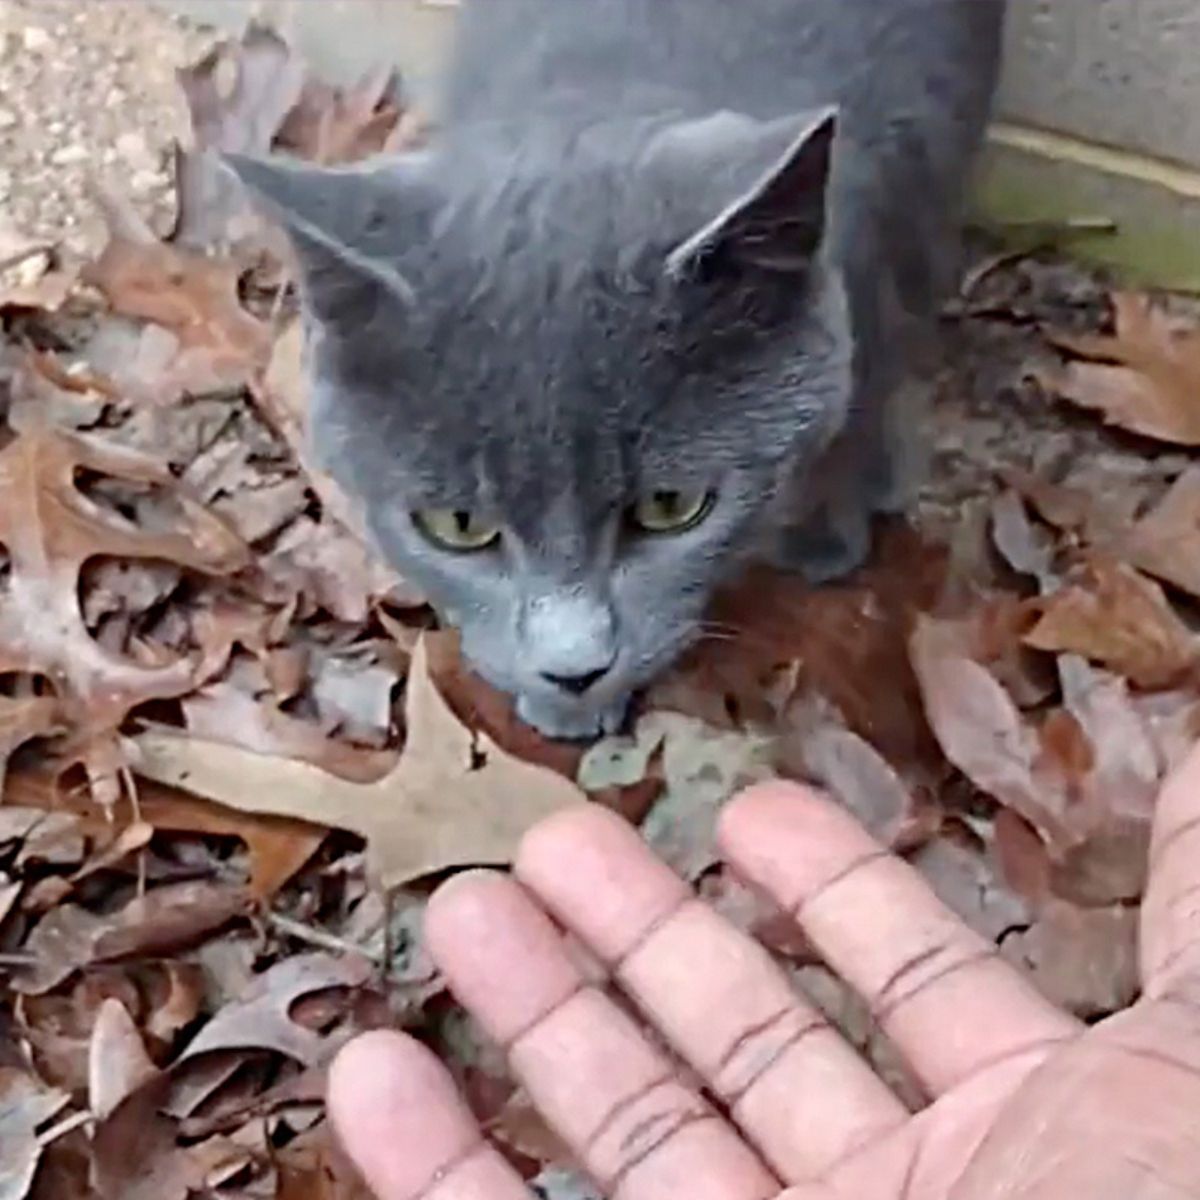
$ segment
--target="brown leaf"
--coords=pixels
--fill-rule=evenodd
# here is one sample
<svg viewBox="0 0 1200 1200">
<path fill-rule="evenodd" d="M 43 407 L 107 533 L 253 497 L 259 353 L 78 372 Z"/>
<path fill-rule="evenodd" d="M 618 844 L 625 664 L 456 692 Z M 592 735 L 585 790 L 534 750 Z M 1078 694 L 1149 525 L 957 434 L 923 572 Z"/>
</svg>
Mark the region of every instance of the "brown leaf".
<svg viewBox="0 0 1200 1200">
<path fill-rule="evenodd" d="M 913 664 L 921 685 L 926 712 L 946 757 L 981 790 L 1015 811 L 1057 843 L 1069 841 L 1063 817 L 1068 805 L 1065 780 L 1043 767 L 1041 745 L 1036 730 L 1027 723 L 1006 690 L 988 670 L 964 651 L 956 624 L 925 617 L 919 621 L 911 642 Z"/>
<path fill-rule="evenodd" d="M 394 70 L 387 68 L 370 72 L 350 88 L 344 89 L 312 79 L 307 80 L 299 100 L 278 130 L 277 145 L 301 158 L 328 165 L 349 163 L 383 151 L 400 121 L 403 109 L 392 99 L 398 83 Z"/>
<path fill-rule="evenodd" d="M 148 323 L 171 336 L 173 343 L 164 345 L 160 373 L 169 371 L 177 377 L 177 389 L 170 388 L 166 377 L 160 381 L 161 402 L 174 403 L 185 379 L 189 391 L 204 391 L 244 385 L 255 371 L 266 365 L 272 349 L 270 328 L 243 309 L 238 293 L 240 267 L 231 259 L 210 257 L 161 242 L 129 212 L 107 198 L 105 208 L 110 230 L 109 242 L 98 259 L 84 268 L 83 279 L 102 292 L 114 313 Z"/>
<path fill-rule="evenodd" d="M 8 761 L 13 752 L 30 740 L 49 736 L 62 730 L 58 701 L 54 697 L 46 696 L 8 697 L 0 695 L 0 793 L 2 793 Z"/>
<path fill-rule="evenodd" d="M 1194 596 L 1200 597 L 1200 466 L 1193 466 L 1182 474 L 1156 507 L 1134 523 L 1119 546 L 1130 563 L 1149 574 Z"/>
<path fill-rule="evenodd" d="M 243 749 L 151 732 L 136 739 L 140 754 L 138 773 L 243 810 L 291 816 L 359 833 L 367 840 L 371 873 L 386 889 L 455 866 L 509 863 L 522 834 L 536 821 L 565 806 L 583 802 L 582 792 L 562 777 L 508 755 L 485 736 L 475 737 L 456 719 L 429 679 L 423 644 L 414 653 L 406 696 L 408 741 L 396 770 L 374 784 L 361 785 L 337 779 L 308 764 L 256 755 Z"/>
<path fill-rule="evenodd" d="M 1147 715 L 1132 701 L 1124 679 L 1092 668 L 1081 658 L 1064 654 L 1059 660 L 1064 704 L 1038 725 L 1022 714 L 998 680 L 981 664 L 965 654 L 953 624 L 924 618 L 913 637 L 913 656 L 930 719 L 947 757 L 974 785 L 1025 820 L 1044 840 L 1051 864 L 1050 881 L 1057 895 L 1096 906 L 1136 898 L 1145 884 L 1146 840 L 1157 793 L 1169 762 Z"/>
<path fill-rule="evenodd" d="M 254 1162 L 255 1153 L 230 1139 L 214 1138 L 194 1146 L 179 1146 L 176 1141 L 177 1125 L 162 1113 L 170 1078 L 161 1073 L 126 1098 L 107 1119 L 97 1125 L 92 1144 L 92 1185 L 94 1194 L 104 1200 L 187 1200 L 196 1195 L 212 1194 L 214 1181 L 225 1179 Z"/>
<path fill-rule="evenodd" d="M 995 942 L 1014 927 L 1026 925 L 1030 922 L 1030 909 L 1025 899 L 1010 888 L 993 858 L 984 848 L 973 845 L 963 836 L 939 836 L 913 854 L 911 861 L 929 883 L 937 896 L 971 928 L 988 940 Z"/>
<path fill-rule="evenodd" d="M 273 233 L 248 201 L 244 191 L 221 165 L 215 151 L 263 156 L 269 153 L 280 126 L 301 98 L 306 72 L 303 64 L 283 39 L 266 26 L 251 22 L 239 42 L 223 41 L 196 63 L 177 74 L 190 114 L 194 148 L 176 150 L 177 218 L 171 242 L 198 249 L 224 244 L 243 249 L 255 249 L 264 242 L 275 245 Z"/>
<path fill-rule="evenodd" d="M 332 520 L 317 521 L 303 516 L 281 534 L 270 553 L 260 561 L 260 566 L 273 579 L 304 594 L 314 605 L 324 609 L 336 618 L 349 624 L 365 624 L 376 601 L 390 599 L 407 607 L 420 601 L 363 542 Z"/>
<path fill-rule="evenodd" d="M 1170 606 L 1161 587 L 1132 568 L 1113 560 L 1098 558 L 1088 563 L 1084 570 L 1044 600 L 1040 618 L 1024 639 L 1029 646 L 1056 653 L 1073 653 L 1100 664 L 1145 688 L 1165 688 L 1179 681 L 1195 664 L 1198 651 L 1197 639 Z"/>
<path fill-rule="evenodd" d="M 137 1027 L 124 1006 L 118 1000 L 110 998 L 103 1002 L 97 1014 L 89 1049 L 89 1108 L 97 1120 L 104 1121 L 124 1099 L 157 1075 L 157 1069 L 148 1055 Z"/>
<path fill-rule="evenodd" d="M 1070 362 L 1057 386 L 1064 398 L 1083 407 L 1099 411 L 1109 423 L 1161 441 L 1186 446 L 1200 445 L 1200 329 L 1180 329 L 1164 310 L 1154 306 L 1147 296 L 1117 292 L 1112 298 L 1116 328 L 1112 336 L 1052 336 L 1051 342 L 1086 361 Z"/>
<path fill-rule="evenodd" d="M 132 901 L 110 916 L 100 916 L 70 904 L 59 905 L 41 920 L 25 943 L 25 950 L 33 956 L 33 965 L 15 979 L 14 989 L 27 995 L 41 995 L 89 965 L 137 957 L 166 955 L 197 942 L 249 910 L 248 896 L 239 889 L 203 881 L 162 886 Z"/>
<path fill-rule="evenodd" d="M 245 564 L 246 549 L 228 529 L 178 492 L 186 519 L 173 532 L 145 531 L 84 495 L 76 486 L 77 475 L 85 470 L 173 489 L 170 473 L 145 457 L 88 439 L 44 430 L 22 434 L 0 453 L 0 540 L 10 556 L 11 575 L 0 599 L 0 666 L 8 670 L 27 670 L 46 675 L 57 688 L 64 713 L 74 723 L 86 719 L 91 727 L 115 728 L 130 707 L 150 699 L 182 695 L 193 686 L 197 662 L 184 659 L 163 667 L 142 667 L 107 651 L 93 638 L 84 623 L 78 597 L 80 571 L 86 561 L 100 555 L 139 560 L 162 559 L 208 574 L 225 574 Z"/>
<path fill-rule="evenodd" d="M 865 740 L 843 726 L 817 703 L 808 697 L 789 706 L 788 731 L 776 751 L 783 773 L 813 781 L 830 792 L 879 840 L 892 847 L 920 835 L 920 817 L 912 790 L 889 763 Z"/>
<path fill-rule="evenodd" d="M 24 1200 L 33 1182 L 43 1150 L 37 1135 L 39 1128 L 56 1115 L 70 1099 L 66 1094 L 46 1088 L 24 1071 L 11 1067 L 0 1067 L 0 1200 Z"/>
<path fill-rule="evenodd" d="M 293 1009 L 304 997 L 334 989 L 355 989 L 363 987 L 371 977 L 371 966 L 365 958 L 335 957 L 325 954 L 311 954 L 284 959 L 259 977 L 242 998 L 225 1006 L 203 1027 L 178 1060 L 177 1066 L 206 1053 L 234 1050 L 273 1050 L 309 1067 L 324 1061 L 331 1049 L 322 1035 L 297 1023 L 293 1018 Z"/>
<path fill-rule="evenodd" d="M 947 557 L 943 549 L 927 545 L 905 526 L 894 526 L 886 531 L 874 562 L 846 583 L 814 589 L 795 576 L 764 570 L 753 571 L 740 586 L 718 597 L 704 631 L 711 634 L 681 666 L 667 678 L 676 682 L 669 699 L 658 684 L 650 692 L 654 706 L 681 710 L 711 723 L 728 723 L 731 706 L 736 720 L 771 723 L 794 690 L 805 687 L 829 701 L 843 717 L 848 728 L 866 740 L 896 767 L 940 761 L 921 709 L 918 687 L 908 658 L 907 640 L 915 614 L 933 606 L 944 587 Z M 783 695 L 775 693 L 775 684 L 783 684 Z"/>
<path fill-rule="evenodd" d="M 1138 991 L 1137 929 L 1138 909 L 1123 905 L 1096 909 L 1080 908 L 1062 901 L 1051 901 L 1029 931 L 1006 938 L 1001 948 L 1005 957 L 1025 968 L 1038 988 L 1053 1004 L 1088 1021 L 1107 1016 L 1133 1003 Z"/>
<path fill-rule="evenodd" d="M 256 900 L 270 899 L 313 855 L 327 834 L 324 829 L 302 821 L 239 812 L 152 781 L 142 781 L 138 790 L 138 809 L 144 822 L 164 832 L 187 833 L 239 838 L 246 845 L 250 860 L 249 895 Z M 59 788 L 54 774 L 35 769 L 23 770 L 12 777 L 9 786 L 9 802 L 52 812 L 64 810 L 79 820 L 90 837 L 109 840 L 123 822 L 135 820 L 129 798 L 123 798 L 109 820 L 88 798 Z"/>
</svg>

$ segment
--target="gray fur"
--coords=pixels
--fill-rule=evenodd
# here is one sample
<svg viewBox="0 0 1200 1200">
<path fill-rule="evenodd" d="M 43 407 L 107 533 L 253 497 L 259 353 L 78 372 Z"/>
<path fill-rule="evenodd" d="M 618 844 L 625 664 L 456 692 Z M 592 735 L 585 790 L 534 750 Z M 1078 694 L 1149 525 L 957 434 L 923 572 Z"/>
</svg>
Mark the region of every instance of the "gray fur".
<svg viewBox="0 0 1200 1200">
<path fill-rule="evenodd" d="M 315 442 L 330 471 L 365 503 L 380 548 L 462 632 L 467 656 L 487 679 L 516 696 L 521 715 L 553 736 L 587 736 L 620 723 L 630 692 L 666 665 L 693 636 L 710 592 L 755 554 L 781 555 L 819 578 L 848 568 L 865 554 L 870 513 L 895 502 L 894 458 L 884 411 L 943 284 L 951 228 L 994 85 L 1004 0 L 468 0 L 436 145 L 424 152 L 340 172 L 238 159 L 232 165 L 283 219 L 300 255 L 310 320 Z M 641 492 L 712 488 L 717 499 L 707 520 L 680 535 L 634 535 L 622 515 Z M 434 548 L 415 528 L 410 514 L 426 506 L 490 514 L 504 529 L 497 548 L 465 556 Z M 606 672 L 581 695 L 546 678 Z"/>
</svg>

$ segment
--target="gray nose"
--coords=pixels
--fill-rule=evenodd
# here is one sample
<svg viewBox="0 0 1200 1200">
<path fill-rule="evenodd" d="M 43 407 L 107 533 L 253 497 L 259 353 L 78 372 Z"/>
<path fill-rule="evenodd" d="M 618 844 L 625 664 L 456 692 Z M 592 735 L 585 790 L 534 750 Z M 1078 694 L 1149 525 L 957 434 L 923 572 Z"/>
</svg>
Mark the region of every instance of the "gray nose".
<svg viewBox="0 0 1200 1200">
<path fill-rule="evenodd" d="M 562 675 L 553 673 L 543 672 L 542 677 L 559 688 L 573 695 L 582 695 L 605 676 L 611 667 L 611 663 L 603 667 L 580 674 Z"/>
</svg>

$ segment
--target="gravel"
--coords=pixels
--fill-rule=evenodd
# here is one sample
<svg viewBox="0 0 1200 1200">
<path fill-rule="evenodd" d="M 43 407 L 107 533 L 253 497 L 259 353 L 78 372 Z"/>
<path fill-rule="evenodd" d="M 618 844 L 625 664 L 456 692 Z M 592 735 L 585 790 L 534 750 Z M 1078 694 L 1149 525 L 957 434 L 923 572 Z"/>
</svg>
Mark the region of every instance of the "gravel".
<svg viewBox="0 0 1200 1200">
<path fill-rule="evenodd" d="M 140 211 L 159 229 L 169 228 L 173 211 L 170 160 L 172 143 L 189 135 L 186 111 L 175 80 L 175 69 L 197 58 L 211 43 L 213 35 L 176 19 L 145 2 L 129 0 L 0 0 L 0 210 L 4 221 L 34 239 L 59 243 L 67 259 L 93 253 L 103 244 L 103 225 L 91 196 L 93 184 L 104 183 L 131 197 Z"/>
</svg>

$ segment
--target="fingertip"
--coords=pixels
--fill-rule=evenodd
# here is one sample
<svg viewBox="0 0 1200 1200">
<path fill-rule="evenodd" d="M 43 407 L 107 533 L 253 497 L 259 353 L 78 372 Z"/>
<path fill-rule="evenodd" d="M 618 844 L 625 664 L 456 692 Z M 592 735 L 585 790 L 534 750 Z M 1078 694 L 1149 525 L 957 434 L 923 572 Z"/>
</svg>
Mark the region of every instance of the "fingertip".
<svg viewBox="0 0 1200 1200">
<path fill-rule="evenodd" d="M 424 938 L 431 954 L 437 959 L 441 947 L 454 944 L 458 939 L 484 935 L 497 914 L 504 914 L 513 904 L 511 893 L 514 886 L 507 876 L 498 871 L 479 869 L 457 873 L 437 888 L 428 902 L 423 921 Z"/>
<path fill-rule="evenodd" d="M 840 871 L 846 863 L 862 856 L 881 852 L 883 848 L 853 816 L 813 787 L 782 780 L 754 785 L 735 797 L 725 808 L 718 823 L 718 845 L 729 862 L 747 882 L 761 886 L 786 910 L 794 906 L 812 887 Z"/>
<path fill-rule="evenodd" d="M 736 795 L 720 813 L 717 826 L 718 844 L 725 853 L 734 854 L 748 847 L 772 841 L 783 828 L 802 834 L 810 830 L 815 837 L 824 833 L 830 824 L 843 826 L 854 819 L 820 791 L 805 784 L 784 780 L 772 780 L 753 785 Z"/>
<path fill-rule="evenodd" d="M 516 860 L 516 875 L 562 924 L 577 934 L 594 954 L 609 965 L 619 961 L 646 930 L 693 895 L 689 886 L 653 853 L 636 830 L 620 817 L 596 805 L 587 810 L 564 811 L 529 833 Z"/>
<path fill-rule="evenodd" d="M 376 1030 L 360 1035 L 342 1048 L 331 1064 L 327 1089 L 330 1114 L 336 1125 L 350 1124 L 348 1117 L 357 1117 L 360 1113 L 404 1108 L 413 1090 L 421 1091 L 430 1085 L 436 1086 L 442 1069 L 427 1049 L 404 1034 L 390 1030 Z"/>
<path fill-rule="evenodd" d="M 327 1090 L 328 1111 L 339 1141 L 378 1200 L 413 1200 L 433 1193 L 498 1200 L 528 1200 L 529 1194 L 507 1163 L 484 1141 L 478 1125 L 446 1069 L 427 1048 L 409 1036 L 394 1031 L 372 1031 L 343 1047 L 331 1066 Z"/>
<path fill-rule="evenodd" d="M 597 840 L 607 841 L 638 837 L 629 823 L 608 808 L 598 804 L 587 804 L 564 809 L 544 819 L 527 832 L 520 843 L 514 864 L 515 873 L 522 879 L 534 877 L 570 862 L 579 849 Z"/>
<path fill-rule="evenodd" d="M 475 1123 L 444 1068 L 428 1049 L 403 1033 L 381 1030 L 364 1034 L 344 1047 L 331 1065 L 327 1089 L 328 1112 L 342 1147 L 380 1196 L 414 1196 L 441 1167 L 467 1153 L 480 1138 Z"/>
</svg>

